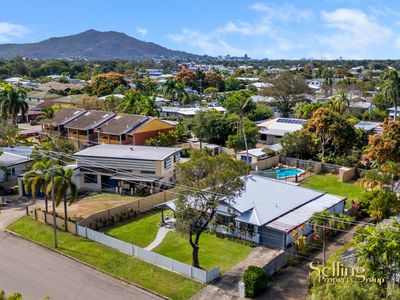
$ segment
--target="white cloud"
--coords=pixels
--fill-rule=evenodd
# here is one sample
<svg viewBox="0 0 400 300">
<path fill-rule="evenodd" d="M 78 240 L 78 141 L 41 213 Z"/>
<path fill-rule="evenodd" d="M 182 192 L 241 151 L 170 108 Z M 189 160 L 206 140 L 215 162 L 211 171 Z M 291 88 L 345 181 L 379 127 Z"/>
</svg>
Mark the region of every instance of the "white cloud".
<svg viewBox="0 0 400 300">
<path fill-rule="evenodd" d="M 18 38 L 23 37 L 27 32 L 28 34 L 28 30 L 25 26 L 13 24 L 5 22 L 0 22 L 0 42 L 3 43 L 9 42 L 16 38 Z"/>
<path fill-rule="evenodd" d="M 136 31 L 143 36 L 147 35 L 149 30 L 148 29 L 148 28 L 141 27 L 138 27 L 137 26 Z"/>
<path fill-rule="evenodd" d="M 299 9 L 292 5 L 285 5 L 273 6 L 262 3 L 255 3 L 248 8 L 258 13 L 252 22 L 247 22 L 240 20 L 232 20 L 228 21 L 223 25 L 219 26 L 208 32 L 204 32 L 189 28 L 182 29 L 180 33 L 172 34 L 167 35 L 167 38 L 177 43 L 188 45 L 193 48 L 198 49 L 203 53 L 211 55 L 219 55 L 223 54 L 240 55 L 247 53 L 251 56 L 263 57 L 266 52 L 270 53 L 270 49 L 276 47 L 276 50 L 283 51 L 288 51 L 295 48 L 300 48 L 304 46 L 293 40 L 289 42 L 290 38 L 282 38 L 282 35 L 292 35 L 292 33 L 283 31 L 282 25 L 288 23 L 308 20 L 314 17 L 312 10 Z M 236 47 L 227 42 L 229 35 L 233 35 L 246 38 L 253 37 L 257 37 L 259 42 L 268 44 L 269 50 L 261 46 L 250 48 L 244 43 L 247 50 Z"/>
<path fill-rule="evenodd" d="M 381 25 L 374 19 L 368 16 L 362 10 L 341 8 L 330 12 L 324 11 L 321 14 L 321 19 L 325 22 L 325 26 L 334 30 L 334 33 L 330 35 L 318 36 L 317 39 L 320 43 L 327 45 L 334 50 L 333 55 L 342 56 L 348 58 L 361 58 L 368 54 L 368 48 L 383 42 L 391 36 L 391 32 L 390 28 Z"/>
<path fill-rule="evenodd" d="M 205 33 L 187 28 L 183 28 L 180 33 L 176 34 L 171 34 L 167 35 L 167 38 L 177 43 L 189 45 L 189 46 L 200 50 L 202 54 L 206 54 L 214 56 L 224 54 L 239 55 L 243 55 L 245 52 L 232 46 L 225 41 L 221 39 L 216 38 L 216 35 L 212 33 Z"/>
</svg>

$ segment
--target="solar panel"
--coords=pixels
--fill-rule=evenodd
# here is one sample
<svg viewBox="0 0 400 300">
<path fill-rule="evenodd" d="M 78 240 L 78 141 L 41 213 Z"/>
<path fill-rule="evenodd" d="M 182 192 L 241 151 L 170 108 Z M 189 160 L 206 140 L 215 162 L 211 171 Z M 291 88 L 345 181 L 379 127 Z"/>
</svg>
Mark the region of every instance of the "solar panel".
<svg viewBox="0 0 400 300">
<path fill-rule="evenodd" d="M 275 122 L 280 123 L 297 124 L 302 124 L 306 121 L 305 120 L 297 119 L 284 118 L 280 118 Z"/>
</svg>

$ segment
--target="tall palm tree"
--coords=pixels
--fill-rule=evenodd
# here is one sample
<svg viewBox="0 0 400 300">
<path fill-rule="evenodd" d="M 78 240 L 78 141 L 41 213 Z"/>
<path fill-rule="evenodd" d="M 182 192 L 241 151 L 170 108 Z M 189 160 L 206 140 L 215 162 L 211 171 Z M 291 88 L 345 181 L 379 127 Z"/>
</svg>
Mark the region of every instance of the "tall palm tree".
<svg viewBox="0 0 400 300">
<path fill-rule="evenodd" d="M 31 170 L 25 173 L 23 179 L 25 191 L 27 193 L 31 193 L 32 197 L 36 196 L 38 191 L 44 192 L 45 202 L 45 209 L 48 213 L 48 200 L 46 188 L 50 182 L 51 178 L 50 167 L 51 169 L 51 164 L 50 160 L 47 161 L 38 161 L 33 164 Z"/>
<path fill-rule="evenodd" d="M 39 121 L 42 120 L 53 120 L 55 113 L 55 111 L 53 107 L 43 108 L 43 114 L 39 116 L 37 120 Z"/>
<path fill-rule="evenodd" d="M 24 117 L 29 107 L 26 101 L 27 95 L 25 90 L 19 88 L 15 89 L 11 85 L 5 84 L 7 85 L 3 85 L 3 89 L 0 93 L 0 105 L 1 115 L 3 119 L 7 119 L 10 115 L 12 117 L 12 121 L 13 125 L 17 125 L 18 116 L 19 112 Z"/>
<path fill-rule="evenodd" d="M 60 168 L 55 171 L 54 184 L 55 189 L 54 192 L 54 196 L 56 207 L 63 201 L 64 205 L 64 215 L 65 229 L 67 232 L 67 223 L 68 219 L 67 210 L 67 203 L 68 191 L 70 195 L 69 205 L 76 201 L 78 194 L 77 186 L 72 179 L 73 175 L 73 170 L 70 168 Z M 47 193 L 50 194 L 52 189 L 52 184 L 49 182 L 46 189 Z"/>
<path fill-rule="evenodd" d="M 165 96 L 173 96 L 174 94 L 175 89 L 177 81 L 171 78 L 167 79 L 165 83 L 164 83 L 162 87 L 164 97 Z"/>
<path fill-rule="evenodd" d="M 183 107 L 185 100 L 187 100 L 189 96 L 189 95 L 185 89 L 184 85 L 180 83 L 176 83 L 174 91 L 174 95 L 175 97 L 178 101 L 181 107 L 182 105 Z"/>
<path fill-rule="evenodd" d="M 400 103 L 400 77 L 397 71 L 393 70 L 391 70 L 385 75 L 384 79 L 385 79 L 382 89 L 383 96 L 387 99 L 391 101 L 394 106 L 394 120 L 396 120 L 398 115 L 398 112 L 397 107 Z"/>
</svg>

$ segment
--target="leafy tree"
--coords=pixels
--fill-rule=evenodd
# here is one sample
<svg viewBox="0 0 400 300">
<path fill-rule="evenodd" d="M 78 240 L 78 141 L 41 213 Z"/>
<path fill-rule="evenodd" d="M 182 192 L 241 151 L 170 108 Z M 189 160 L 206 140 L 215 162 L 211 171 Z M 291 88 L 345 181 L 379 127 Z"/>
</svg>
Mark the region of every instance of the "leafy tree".
<svg viewBox="0 0 400 300">
<path fill-rule="evenodd" d="M 230 77 L 225 80 L 225 90 L 228 91 L 237 91 L 243 89 L 245 89 L 245 84 L 236 78 L 234 77 Z"/>
<path fill-rule="evenodd" d="M 85 94 L 76 102 L 76 106 L 87 110 L 97 110 L 101 109 L 102 103 L 96 96 L 90 96 Z"/>
<path fill-rule="evenodd" d="M 27 95 L 25 90 L 19 88 L 15 89 L 12 85 L 4 84 L 0 93 L 0 110 L 1 116 L 5 121 L 8 117 L 12 117 L 12 124 L 17 126 L 18 122 L 18 114 L 20 114 L 24 117 L 29 108 L 28 104 L 26 100 Z"/>
<path fill-rule="evenodd" d="M 121 85 L 126 86 L 128 85 L 124 78 L 124 76 L 120 74 L 113 72 L 108 72 L 110 73 L 106 73 L 95 75 L 92 79 L 90 85 L 88 86 L 92 93 L 93 94 L 97 96 L 103 96 L 107 95 L 112 94 L 117 87 Z"/>
<path fill-rule="evenodd" d="M 262 293 L 265 288 L 267 287 L 267 283 L 268 279 L 264 269 L 260 267 L 254 266 L 250 266 L 244 271 L 243 276 L 243 281 L 245 285 L 246 295 L 248 297 L 253 298 L 257 296 Z"/>
<path fill-rule="evenodd" d="M 234 202 L 236 197 L 245 189 L 245 181 L 241 176 L 247 174 L 248 168 L 244 162 L 239 160 L 235 160 L 224 154 L 212 157 L 207 155 L 205 151 L 192 151 L 190 161 L 186 163 L 179 164 L 177 168 L 178 184 L 183 187 L 176 202 L 177 229 L 189 234 L 189 242 L 192 247 L 192 266 L 200 268 L 200 263 L 198 254 L 200 246 L 199 244 L 201 235 L 208 227 L 210 221 L 214 219 L 217 207 L 222 201 L 229 203 Z"/>
<path fill-rule="evenodd" d="M 310 103 L 304 102 L 299 102 L 295 104 L 294 111 L 294 115 L 296 118 L 303 119 L 310 119 L 314 111 L 323 106 L 322 105 L 320 102 L 314 102 Z"/>
<path fill-rule="evenodd" d="M 259 129 L 255 123 L 246 118 L 244 118 L 242 122 L 247 144 L 248 149 L 250 148 L 254 148 L 256 145 L 259 139 L 260 133 L 259 134 Z M 237 151 L 245 150 L 246 148 L 244 137 L 242 130 L 238 130 L 236 134 L 229 135 L 226 144 L 229 148 L 233 148 Z"/>
<path fill-rule="evenodd" d="M 348 120 L 338 113 L 325 108 L 320 108 L 314 112 L 311 119 L 306 124 L 304 130 L 316 138 L 320 149 L 319 153 L 323 162 L 326 155 L 326 151 L 329 150 L 332 155 L 345 154 L 349 152 L 353 146 L 353 142 L 356 136 L 355 129 L 353 125 Z"/>
<path fill-rule="evenodd" d="M 119 111 L 119 107 L 121 106 L 121 102 L 122 102 L 121 98 L 116 97 L 113 95 L 106 97 L 100 104 L 102 110 L 106 111 L 110 111 L 116 113 L 120 112 Z"/>
<path fill-rule="evenodd" d="M 142 108 L 142 99 L 143 97 L 141 93 L 135 90 L 130 90 L 132 91 L 128 92 L 122 100 L 120 104 L 120 108 L 121 108 L 123 112 L 128 113 L 137 114 L 141 114 Z"/>
<path fill-rule="evenodd" d="M 386 218 L 400 211 L 400 200 L 396 193 L 392 191 L 388 190 L 384 190 L 377 188 L 365 193 L 364 197 L 360 201 L 363 207 L 363 211 L 367 213 L 371 218 L 373 220 L 377 220 L 381 219 Z"/>
<path fill-rule="evenodd" d="M 16 292 L 10 295 L 6 296 L 4 291 L 2 289 L 0 292 L 0 300 L 22 300 L 22 296 L 21 294 Z"/>
<path fill-rule="evenodd" d="M 151 96 L 154 94 L 158 87 L 157 83 L 152 79 L 148 77 L 144 78 L 145 79 L 135 81 L 136 86 L 136 90 L 140 92 L 142 94 L 147 96 Z"/>
<path fill-rule="evenodd" d="M 43 114 L 38 117 L 37 119 L 38 121 L 43 120 L 53 120 L 55 112 L 53 107 L 47 107 L 49 108 L 44 108 L 43 110 Z"/>
<path fill-rule="evenodd" d="M 174 76 L 174 80 L 184 85 L 185 86 L 191 87 L 191 86 L 195 85 L 196 76 L 195 73 L 184 69 L 179 72 Z"/>
<path fill-rule="evenodd" d="M 224 145 L 229 136 L 234 132 L 234 125 L 237 121 L 237 118 L 231 116 L 227 116 L 224 114 L 213 109 L 210 110 L 198 112 L 193 119 L 191 124 L 193 133 L 200 141 L 220 145 Z"/>
<path fill-rule="evenodd" d="M 0 121 L 0 147 L 14 147 L 20 145 L 31 145 L 31 143 L 24 137 L 19 134 L 18 129 L 16 126 L 12 125 L 5 121 Z"/>
<path fill-rule="evenodd" d="M 400 162 L 400 121 L 392 121 L 387 118 L 383 124 L 383 130 L 381 134 L 377 134 L 370 136 L 368 145 L 364 152 L 364 157 L 368 160 L 375 163 L 382 164 L 388 161 L 396 162 Z"/>
<path fill-rule="evenodd" d="M 205 74 L 205 87 L 210 88 L 208 87 L 213 87 L 218 89 L 219 91 L 223 91 L 225 86 L 224 80 L 223 79 L 221 75 L 214 71 L 213 71 Z"/>
<path fill-rule="evenodd" d="M 305 82 L 304 78 L 296 74 L 289 72 L 284 72 L 275 79 L 273 83 L 273 86 L 263 89 L 260 94 L 264 95 L 274 97 L 276 105 L 278 106 L 282 113 L 283 117 L 288 117 L 290 113 L 293 106 L 301 99 L 304 94 L 311 93 L 311 90 Z"/>
<path fill-rule="evenodd" d="M 354 247 L 358 250 L 359 264 L 360 265 L 366 268 L 367 274 L 369 277 L 384 278 L 386 283 L 391 281 L 395 273 L 399 271 L 400 265 L 400 224 L 398 221 L 394 221 L 389 225 L 381 224 L 377 226 L 368 226 L 360 229 L 358 233 L 354 237 L 355 242 Z"/>
<path fill-rule="evenodd" d="M 370 189 L 380 187 L 384 185 L 389 184 L 391 181 L 391 177 L 387 174 L 384 173 L 377 169 L 371 169 L 364 172 L 363 171 L 362 178 L 359 179 L 360 184 L 365 187 Z"/>
<path fill-rule="evenodd" d="M 74 161 L 74 159 L 71 159 L 72 155 L 78 150 L 72 141 L 61 137 L 58 133 L 58 135 L 54 134 L 51 138 L 49 137 L 43 142 L 34 146 L 32 152 L 31 156 L 34 161 L 47 161 L 48 157 L 53 157 L 59 161 L 62 165 L 66 165 Z"/>
<path fill-rule="evenodd" d="M 385 76 L 385 80 L 382 88 L 382 92 L 385 98 L 390 101 L 393 105 L 395 110 L 394 113 L 394 119 L 396 120 L 398 116 L 397 112 L 397 108 L 400 103 L 400 77 L 397 71 L 393 70 L 390 70 Z"/>
<path fill-rule="evenodd" d="M 375 95 L 372 101 L 373 104 L 379 109 L 383 111 L 385 111 L 392 105 L 391 100 L 386 97 L 381 93 L 380 93 L 376 95 Z"/>
<path fill-rule="evenodd" d="M 170 147 L 175 145 L 178 141 L 178 135 L 176 131 L 172 130 L 166 133 L 162 132 L 158 132 L 156 137 L 147 139 L 144 144 L 151 146 L 164 147 Z"/>
<path fill-rule="evenodd" d="M 304 131 L 296 131 L 294 132 L 285 134 L 280 141 L 283 149 L 283 152 L 286 156 L 303 159 L 314 159 L 318 151 L 316 146 L 318 146 L 314 140 L 311 135 Z"/>
<path fill-rule="evenodd" d="M 68 192 L 70 197 L 69 202 L 69 206 L 76 201 L 78 195 L 78 191 L 77 186 L 73 180 L 73 170 L 70 168 L 57 168 L 55 172 L 54 179 L 54 196 L 56 207 L 62 202 L 64 203 L 64 213 L 65 229 L 67 232 L 67 224 L 68 220 L 67 209 L 67 202 Z M 51 196 L 52 186 L 51 181 L 49 182 L 46 188 L 46 193 Z"/>
<path fill-rule="evenodd" d="M 273 115 L 273 109 L 269 106 L 265 104 L 259 103 L 257 103 L 254 109 L 248 113 L 247 112 L 247 116 L 250 120 L 255 121 L 263 120 L 271 118 Z"/>
<path fill-rule="evenodd" d="M 159 111 L 156 103 L 155 96 L 149 97 L 151 96 L 145 96 L 144 100 L 143 98 L 142 100 L 142 104 L 141 113 L 147 116 L 159 117 L 160 115 L 160 111 Z"/>
</svg>

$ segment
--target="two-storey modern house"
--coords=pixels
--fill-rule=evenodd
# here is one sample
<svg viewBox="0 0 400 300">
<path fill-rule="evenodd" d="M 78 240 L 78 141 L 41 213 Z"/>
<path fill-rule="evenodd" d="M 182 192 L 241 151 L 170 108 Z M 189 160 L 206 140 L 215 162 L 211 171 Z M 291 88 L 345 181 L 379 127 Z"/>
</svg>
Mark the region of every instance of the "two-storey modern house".
<svg viewBox="0 0 400 300">
<path fill-rule="evenodd" d="M 180 148 L 122 145 L 115 145 L 105 144 L 87 148 L 74 154 L 77 165 L 80 169 L 81 179 L 80 185 L 82 190 L 91 190 L 96 191 L 110 189 L 115 190 L 119 193 L 132 194 L 139 190 L 146 190 L 150 192 L 156 192 L 160 189 L 169 187 L 175 180 L 175 164 L 180 161 Z"/>
</svg>

